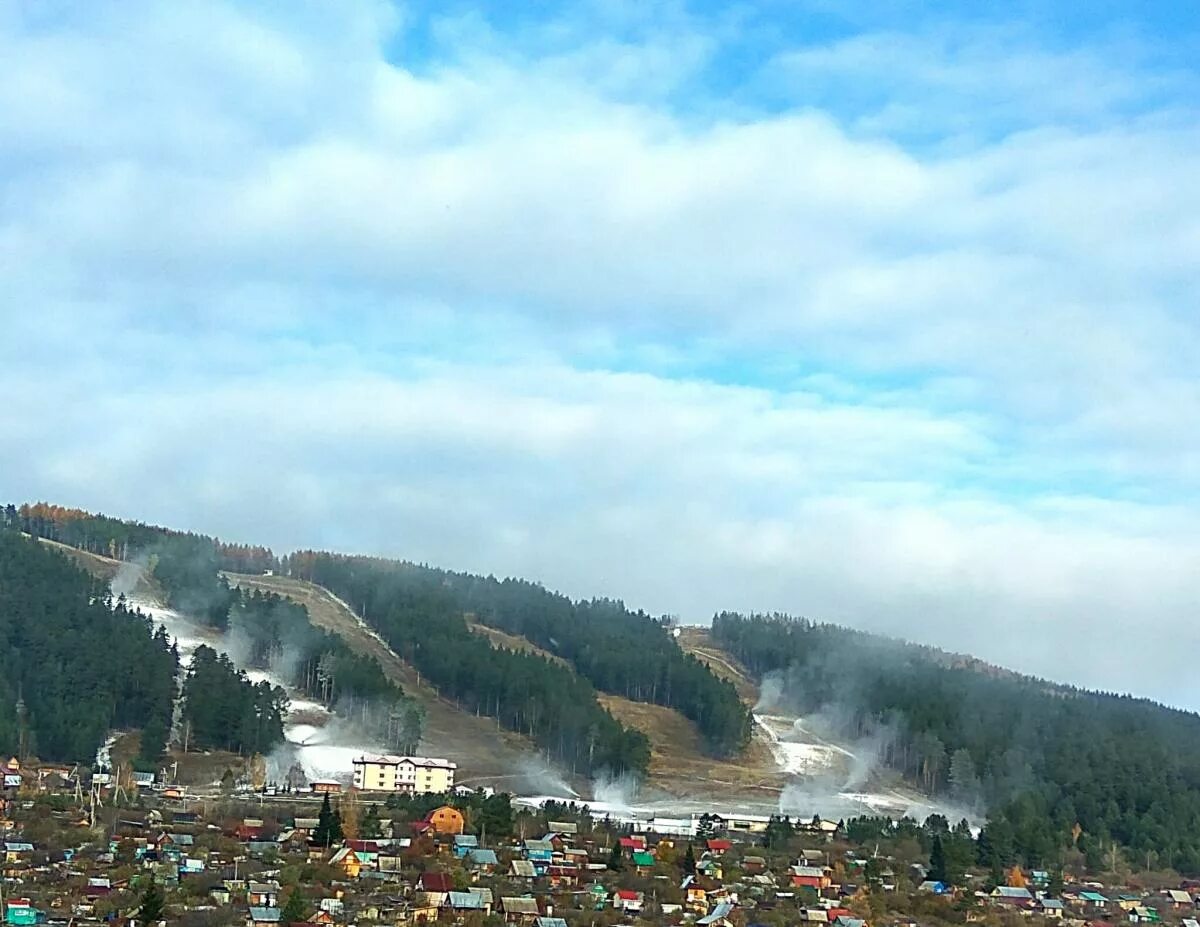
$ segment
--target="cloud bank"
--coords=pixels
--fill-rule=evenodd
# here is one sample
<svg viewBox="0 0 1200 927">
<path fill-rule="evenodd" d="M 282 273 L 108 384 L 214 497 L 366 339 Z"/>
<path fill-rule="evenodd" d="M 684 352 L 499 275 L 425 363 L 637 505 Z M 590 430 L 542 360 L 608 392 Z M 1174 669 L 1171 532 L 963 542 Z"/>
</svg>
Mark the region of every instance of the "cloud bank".
<svg viewBox="0 0 1200 927">
<path fill-rule="evenodd" d="M 279 547 L 325 546 L 539 579 L 575 595 L 608 595 L 697 622 L 721 608 L 787 610 L 967 651 L 1031 672 L 1200 708 L 1190 669 L 1198 579 L 1200 187 L 1189 181 L 1200 144 L 1195 72 L 1186 65 L 1197 23 L 1130 17 L 1055 35 L 1035 18 L 969 23 L 942 13 L 906 32 L 894 17 L 813 3 L 766 31 L 771 4 L 747 7 L 742 18 L 679 6 L 653 12 L 613 2 L 515 20 L 487 7 L 440 11 L 375 3 L 256 6 L 148 3 L 78 7 L 15 4 L 0 14 L 0 281 L 0 393 L 5 400 L 0 486 L 7 499 L 45 498 Z"/>
</svg>

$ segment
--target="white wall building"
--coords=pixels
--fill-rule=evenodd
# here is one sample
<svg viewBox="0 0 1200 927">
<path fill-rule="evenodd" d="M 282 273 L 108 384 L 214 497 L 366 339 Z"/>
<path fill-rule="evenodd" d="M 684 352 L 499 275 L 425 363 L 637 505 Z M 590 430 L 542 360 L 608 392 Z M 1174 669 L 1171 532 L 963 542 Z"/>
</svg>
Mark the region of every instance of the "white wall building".
<svg viewBox="0 0 1200 927">
<path fill-rule="evenodd" d="M 353 784 L 355 788 L 366 791 L 399 792 L 414 794 L 439 793 L 452 791 L 457 765 L 447 759 L 415 756 L 365 755 L 353 760 Z"/>
</svg>

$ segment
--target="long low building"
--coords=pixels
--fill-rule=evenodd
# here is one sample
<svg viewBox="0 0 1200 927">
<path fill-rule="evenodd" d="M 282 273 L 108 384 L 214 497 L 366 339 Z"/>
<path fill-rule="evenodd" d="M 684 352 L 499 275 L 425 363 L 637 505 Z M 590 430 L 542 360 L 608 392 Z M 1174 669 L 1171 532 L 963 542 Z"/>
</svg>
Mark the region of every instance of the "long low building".
<svg viewBox="0 0 1200 927">
<path fill-rule="evenodd" d="M 457 765 L 447 759 L 427 757 L 382 755 L 363 755 L 353 760 L 353 783 L 358 790 L 418 794 L 449 792 L 453 789 Z"/>
</svg>

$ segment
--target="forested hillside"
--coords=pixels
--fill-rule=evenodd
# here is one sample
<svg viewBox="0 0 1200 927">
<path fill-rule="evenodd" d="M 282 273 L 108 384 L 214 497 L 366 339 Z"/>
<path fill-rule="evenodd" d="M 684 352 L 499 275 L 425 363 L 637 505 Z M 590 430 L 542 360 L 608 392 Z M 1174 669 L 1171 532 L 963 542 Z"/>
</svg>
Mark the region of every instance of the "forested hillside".
<svg viewBox="0 0 1200 927">
<path fill-rule="evenodd" d="M 1013 674 L 956 665 L 959 661 L 938 651 L 843 628 L 783 617 L 745 616 L 725 613 L 715 616 L 712 636 L 756 674 L 781 673 L 784 696 L 802 713 L 822 712 L 848 736 L 874 735 L 881 760 L 928 790 L 962 803 L 986 805 L 990 819 L 980 844 L 984 862 L 1046 864 L 1066 853 L 1083 853 L 1097 864 L 1113 840 L 1140 853 L 1155 853 L 1160 863 L 1190 872 L 1200 872 L 1200 716 L 1135 698 L 1079 690 Z"/>
<path fill-rule="evenodd" d="M 383 673 L 354 659 L 334 637 L 313 634 L 301 607 L 252 598 L 230 587 L 218 571 L 279 571 L 322 584 L 349 602 L 403 655 L 444 693 L 472 711 L 496 717 L 505 727 L 528 735 L 572 771 L 646 772 L 650 750 L 645 736 L 620 724 L 597 702 L 595 690 L 673 708 L 694 722 L 713 756 L 735 756 L 748 741 L 751 720 L 734 687 L 680 649 L 662 623 L 613 601 L 575 602 L 532 583 L 456 574 L 405 563 L 304 552 L 279 560 L 266 548 L 224 543 L 217 539 L 96 516 L 80 511 L 41 503 L 9 508 L 9 518 L 30 533 L 122 559 L 143 558 L 174 607 L 201 617 L 216 629 L 242 631 L 250 636 L 252 658 L 266 660 L 272 648 L 299 646 L 304 654 L 296 683 L 315 696 L 326 697 L 332 666 L 343 693 L 358 698 L 362 712 L 384 699 L 400 706 L 387 711 L 387 730 L 402 744 L 421 725 L 399 691 L 382 691 Z M 469 614 L 478 622 L 521 636 L 567 661 L 574 672 L 534 654 L 509 652 L 471 634 L 464 618 Z"/>
<path fill-rule="evenodd" d="M 643 612 L 634 612 L 614 600 L 575 601 L 528 581 L 455 573 L 409 564 L 392 564 L 388 586 L 419 594 L 422 589 L 437 588 L 439 597 L 430 605 L 451 614 L 470 614 L 481 623 L 525 638 L 539 647 L 566 660 L 599 691 L 673 708 L 695 722 L 713 755 L 729 756 L 746 746 L 752 722 L 734 687 L 677 645 L 666 626 Z M 291 575 L 325 584 L 316 574 L 332 575 L 327 556 L 310 551 L 291 554 L 283 565 Z M 337 576 L 345 584 L 358 566 L 369 568 L 386 563 L 365 558 L 335 558 L 345 562 Z"/>
<path fill-rule="evenodd" d="M 226 543 L 211 537 L 114 519 L 64 507 L 39 503 L 6 507 L 4 520 L 22 531 L 105 556 L 143 562 L 165 594 L 168 606 L 230 634 L 230 641 L 245 649 L 244 658 L 252 668 L 277 670 L 296 688 L 356 721 L 360 727 L 390 743 L 395 749 L 413 749 L 420 739 L 423 717 L 420 706 L 387 678 L 376 661 L 353 654 L 339 638 L 313 627 L 305 608 L 278 596 L 232 589 L 220 570 L 263 572 L 280 564 L 268 548 Z M 228 703 L 213 714 L 231 721 L 226 725 L 198 723 L 189 733 L 195 746 L 227 748 L 242 752 L 265 749 L 283 739 L 281 725 L 265 724 L 267 735 L 251 734 L 240 719 L 255 704 L 255 714 L 272 714 L 265 706 L 269 699 L 236 673 L 234 678 L 219 677 Z M 223 668 L 215 664 L 204 671 L 217 674 Z"/>
<path fill-rule="evenodd" d="M 51 760 L 91 762 L 112 728 L 144 728 L 143 753 L 152 761 L 162 752 L 170 727 L 178 658 L 164 633 L 153 633 L 149 619 L 112 600 L 106 586 L 70 563 L 65 556 L 24 537 L 13 529 L 0 526 L 0 753 L 36 755 Z M 22 702 L 24 718 L 19 717 L 18 701 Z"/>
<path fill-rule="evenodd" d="M 552 757 L 574 772 L 645 773 L 649 762 L 649 745 L 644 735 L 621 725 L 597 701 L 595 691 L 586 679 L 542 655 L 494 648 L 485 638 L 470 631 L 459 598 L 437 572 L 398 562 L 316 553 L 295 554 L 289 562 L 295 574 L 323 586 L 351 604 L 397 653 L 411 662 L 443 693 L 469 710 L 494 717 L 510 729 L 528 735 Z"/>
<path fill-rule="evenodd" d="M 206 646 L 200 646 L 195 651 L 183 685 L 183 747 L 188 748 L 222 749 L 247 755 L 268 752 L 283 739 L 283 720 L 288 708 L 286 692 L 264 681 L 254 684 L 227 657 Z"/>
<path fill-rule="evenodd" d="M 376 660 L 353 653 L 341 638 L 313 626 L 305 606 L 269 592 L 234 590 L 228 623 L 232 639 L 245 647 L 244 661 L 253 668 L 272 669 L 285 675 L 288 682 L 309 696 L 353 721 L 360 729 L 380 739 L 399 752 L 417 751 L 425 718 L 421 706 L 388 678 Z"/>
</svg>

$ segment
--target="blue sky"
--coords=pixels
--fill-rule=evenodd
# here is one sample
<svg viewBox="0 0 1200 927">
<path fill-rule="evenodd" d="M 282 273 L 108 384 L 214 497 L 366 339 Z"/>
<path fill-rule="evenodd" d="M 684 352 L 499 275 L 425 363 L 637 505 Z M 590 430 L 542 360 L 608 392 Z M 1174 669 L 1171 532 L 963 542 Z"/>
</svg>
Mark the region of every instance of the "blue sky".
<svg viewBox="0 0 1200 927">
<path fill-rule="evenodd" d="M 791 611 L 963 650 L 1031 672 L 1200 707 L 1190 668 L 1200 590 L 1199 186 L 1200 12 L 1180 3 L 986 4 L 879 2 L 639 3 L 601 0 L 589 4 L 171 3 L 0 5 L 0 280 L 0 384 L 9 424 L 0 452 L 0 496 L 43 498 L 250 541 L 370 552 L 541 580 L 576 595 L 608 595 L 697 622 L 724 608 Z"/>
</svg>

